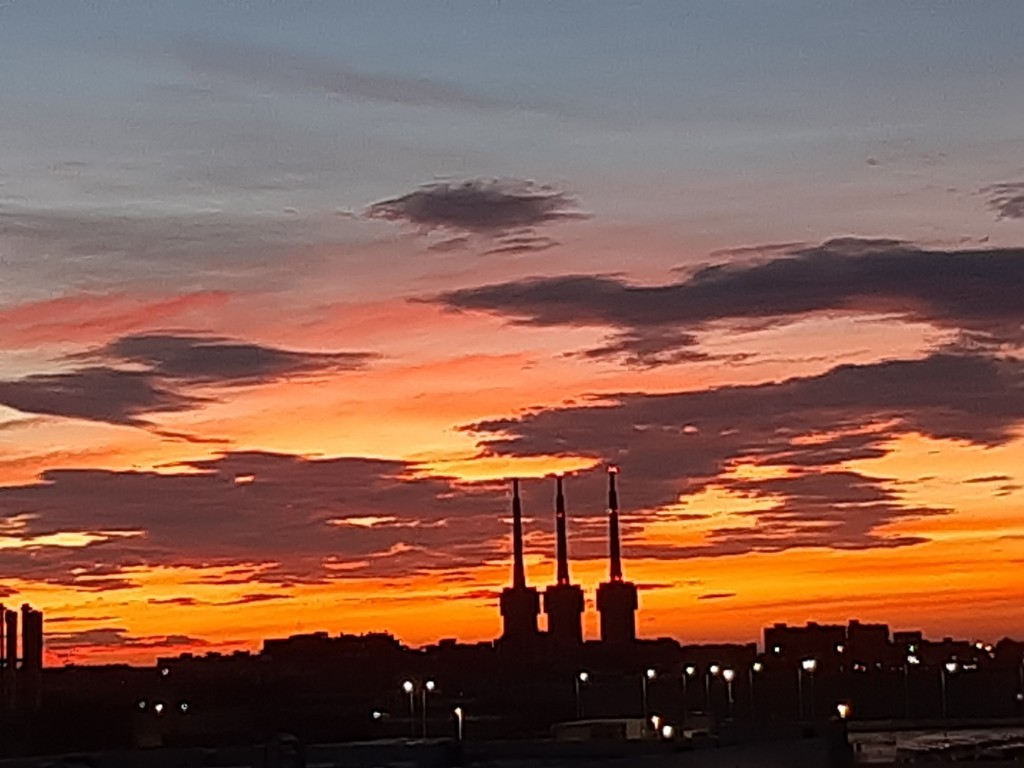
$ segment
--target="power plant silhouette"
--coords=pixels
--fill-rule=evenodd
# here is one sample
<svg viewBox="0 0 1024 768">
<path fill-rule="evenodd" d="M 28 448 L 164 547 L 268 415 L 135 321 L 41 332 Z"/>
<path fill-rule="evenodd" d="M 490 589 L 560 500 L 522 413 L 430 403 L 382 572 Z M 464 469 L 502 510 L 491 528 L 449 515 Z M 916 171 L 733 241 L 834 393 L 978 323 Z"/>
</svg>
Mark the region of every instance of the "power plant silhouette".
<svg viewBox="0 0 1024 768">
<path fill-rule="evenodd" d="M 523 547 L 522 510 L 518 478 L 512 481 L 512 535 L 513 549 L 512 584 L 501 592 L 500 609 L 503 625 L 501 641 L 511 646 L 528 646 L 539 639 L 538 619 L 542 603 L 548 624 L 547 639 L 560 648 L 570 648 L 582 644 L 582 619 L 585 608 L 584 590 L 570 581 L 566 509 L 563 479 L 560 475 L 556 479 L 555 510 L 556 552 L 556 582 L 544 590 L 542 601 L 537 589 L 526 584 Z M 638 607 L 637 586 L 623 578 L 619 524 L 619 506 L 616 482 L 618 468 L 612 465 L 608 469 L 608 505 L 609 578 L 597 589 L 597 607 L 600 617 L 600 640 L 611 645 L 626 645 L 636 640 L 635 615 Z"/>
</svg>

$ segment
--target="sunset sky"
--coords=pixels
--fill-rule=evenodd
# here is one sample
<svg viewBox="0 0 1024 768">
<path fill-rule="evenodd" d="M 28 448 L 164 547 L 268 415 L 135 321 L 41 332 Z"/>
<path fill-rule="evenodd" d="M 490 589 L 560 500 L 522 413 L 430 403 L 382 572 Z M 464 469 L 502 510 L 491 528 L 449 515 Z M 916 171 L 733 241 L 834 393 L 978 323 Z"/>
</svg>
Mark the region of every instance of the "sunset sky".
<svg viewBox="0 0 1024 768">
<path fill-rule="evenodd" d="M 639 635 L 693 641 L 754 640 L 765 623 L 861 620 L 989 640 L 1024 633 L 1024 4 L 943 2 L 458 2 L 61 2 L 8 0 L 0 7 L 0 593 L 7 606 L 29 602 L 45 611 L 49 663 L 142 662 L 184 651 L 257 649 L 262 638 L 308 631 L 390 631 L 409 644 L 494 638 L 500 627 L 495 594 L 509 581 L 508 477 L 522 477 L 529 581 L 538 588 L 553 582 L 553 473 L 565 472 L 573 578 L 588 590 L 587 636 L 596 636 L 592 589 L 605 577 L 604 464 L 619 464 L 626 576 L 640 585 Z"/>
</svg>

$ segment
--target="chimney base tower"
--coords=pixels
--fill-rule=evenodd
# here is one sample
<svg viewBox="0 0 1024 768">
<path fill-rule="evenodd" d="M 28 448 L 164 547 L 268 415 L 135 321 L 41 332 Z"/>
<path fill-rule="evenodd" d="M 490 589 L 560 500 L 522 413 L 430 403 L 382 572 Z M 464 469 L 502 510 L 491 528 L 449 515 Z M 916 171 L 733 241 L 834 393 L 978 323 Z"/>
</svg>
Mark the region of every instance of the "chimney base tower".
<svg viewBox="0 0 1024 768">
<path fill-rule="evenodd" d="M 634 642 L 636 638 L 635 615 L 638 605 L 638 593 L 636 585 L 623 579 L 620 545 L 619 522 L 618 513 L 619 509 L 616 484 L 618 468 L 611 465 L 608 469 L 609 486 L 608 492 L 609 545 L 610 580 L 599 585 L 597 593 L 597 606 L 600 616 L 600 632 L 602 641 L 611 644 L 625 644 Z"/>
<path fill-rule="evenodd" d="M 537 618 L 540 612 L 540 598 L 537 590 L 526 585 L 523 549 L 522 515 L 519 491 L 519 482 L 516 478 L 513 482 L 512 510 L 513 514 L 513 572 L 512 585 L 503 589 L 499 601 L 503 625 L 502 641 L 514 645 L 529 644 L 538 638 Z"/>
</svg>

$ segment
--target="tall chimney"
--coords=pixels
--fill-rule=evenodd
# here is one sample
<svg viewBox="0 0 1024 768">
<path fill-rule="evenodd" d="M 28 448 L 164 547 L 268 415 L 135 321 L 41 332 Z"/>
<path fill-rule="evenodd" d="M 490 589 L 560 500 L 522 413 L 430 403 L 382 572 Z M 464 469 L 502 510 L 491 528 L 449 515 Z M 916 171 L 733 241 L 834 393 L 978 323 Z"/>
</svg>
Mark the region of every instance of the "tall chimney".
<svg viewBox="0 0 1024 768">
<path fill-rule="evenodd" d="M 608 468 L 609 485 L 608 496 L 609 521 L 610 581 L 621 581 L 623 576 L 621 560 L 618 512 L 618 502 L 616 486 L 616 476 L 619 469 L 613 465 Z"/>
<path fill-rule="evenodd" d="M 513 520 L 513 588 L 521 588 L 526 586 L 523 549 L 522 513 L 518 479 L 513 479 L 513 498 L 512 502 Z"/>
<path fill-rule="evenodd" d="M 556 478 L 556 536 L 557 558 L 557 584 L 569 584 L 570 580 L 569 571 L 567 545 L 565 500 L 563 490 L 563 477 L 559 474 Z"/>
</svg>

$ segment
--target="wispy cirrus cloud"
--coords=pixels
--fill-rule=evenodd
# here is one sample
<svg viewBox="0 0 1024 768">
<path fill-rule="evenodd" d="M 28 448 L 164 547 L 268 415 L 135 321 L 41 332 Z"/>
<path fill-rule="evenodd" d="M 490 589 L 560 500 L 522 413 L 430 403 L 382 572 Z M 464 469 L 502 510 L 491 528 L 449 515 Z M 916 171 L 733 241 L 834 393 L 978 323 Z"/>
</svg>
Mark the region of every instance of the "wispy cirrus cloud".
<svg viewBox="0 0 1024 768">
<path fill-rule="evenodd" d="M 504 101 L 487 94 L 480 94 L 436 79 L 369 72 L 350 67 L 336 61 L 280 49 L 272 49 L 221 41 L 211 43 L 199 40 L 179 41 L 171 50 L 180 61 L 197 73 L 276 89 L 318 91 L 341 97 L 416 107 L 436 107 L 478 110 L 507 109 L 525 104 Z"/>
<path fill-rule="evenodd" d="M 997 219 L 1024 219 L 1024 182 L 1005 182 L 992 185 L 983 190 L 988 196 L 988 207 L 995 212 Z"/>
<path fill-rule="evenodd" d="M 929 250 L 893 240 L 840 239 L 778 255 L 774 245 L 764 258 L 719 262 L 693 271 L 678 281 L 659 285 L 636 285 L 616 276 L 572 275 L 530 278 L 445 292 L 433 300 L 452 309 L 493 313 L 517 323 L 539 326 L 602 327 L 613 329 L 607 344 L 583 352 L 589 357 L 617 359 L 640 365 L 670 364 L 700 356 L 698 333 L 716 322 L 740 326 L 753 322 L 783 324 L 820 312 L 884 315 L 964 332 L 982 343 L 1024 344 L 1024 311 L 1018 296 L 1024 295 L 1024 248 Z"/>
</svg>

